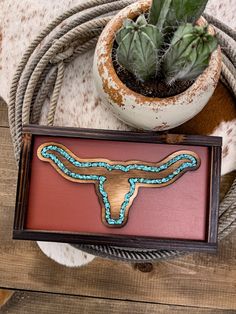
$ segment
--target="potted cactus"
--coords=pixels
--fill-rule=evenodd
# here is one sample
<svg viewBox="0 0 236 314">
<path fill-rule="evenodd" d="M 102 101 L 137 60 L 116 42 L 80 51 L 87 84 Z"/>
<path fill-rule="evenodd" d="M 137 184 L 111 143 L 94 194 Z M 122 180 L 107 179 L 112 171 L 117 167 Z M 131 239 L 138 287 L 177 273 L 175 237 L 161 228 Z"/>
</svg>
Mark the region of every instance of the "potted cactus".
<svg viewBox="0 0 236 314">
<path fill-rule="evenodd" d="M 212 95 L 219 79 L 221 68 L 221 53 L 216 40 L 214 30 L 201 15 L 207 4 L 207 0 L 142 0 L 131 5 L 122 10 L 111 20 L 103 31 L 97 44 L 94 60 L 94 74 L 95 84 L 104 104 L 110 107 L 117 117 L 134 127 L 150 130 L 166 130 L 177 126 L 185 122 L 201 111 Z"/>
</svg>

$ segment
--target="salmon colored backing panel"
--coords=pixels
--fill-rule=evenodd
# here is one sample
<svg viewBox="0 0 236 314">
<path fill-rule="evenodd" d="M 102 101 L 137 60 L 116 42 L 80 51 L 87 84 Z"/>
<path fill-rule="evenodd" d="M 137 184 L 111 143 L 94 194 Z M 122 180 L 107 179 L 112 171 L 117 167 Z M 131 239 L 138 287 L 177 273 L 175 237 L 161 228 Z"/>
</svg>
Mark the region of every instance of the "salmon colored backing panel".
<svg viewBox="0 0 236 314">
<path fill-rule="evenodd" d="M 206 228 L 208 216 L 209 158 L 209 151 L 207 147 L 128 142 L 85 139 L 42 136 L 35 136 L 31 173 L 26 229 L 50 231 L 58 231 L 101 234 L 112 234 L 148 236 L 163 238 L 198 240 L 206 240 Z M 137 160 L 153 162 L 159 161 L 175 151 L 182 150 L 190 150 L 198 154 L 201 160 L 201 165 L 199 169 L 185 173 L 181 178 L 171 185 L 163 188 L 141 188 L 130 210 L 127 224 L 123 227 L 111 229 L 102 224 L 101 217 L 101 210 L 98 198 L 93 184 L 81 184 L 68 181 L 56 172 L 50 164 L 39 160 L 36 153 L 38 147 L 43 143 L 51 141 L 61 143 L 81 158 L 104 158 L 118 161 Z"/>
</svg>

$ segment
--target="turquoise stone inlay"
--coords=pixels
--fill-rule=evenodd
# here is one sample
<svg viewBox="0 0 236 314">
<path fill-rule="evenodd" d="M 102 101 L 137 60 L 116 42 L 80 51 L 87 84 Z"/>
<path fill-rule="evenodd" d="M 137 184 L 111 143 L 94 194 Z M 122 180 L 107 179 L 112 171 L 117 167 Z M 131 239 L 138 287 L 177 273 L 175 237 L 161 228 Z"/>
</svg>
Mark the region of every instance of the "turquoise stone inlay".
<svg viewBox="0 0 236 314">
<path fill-rule="evenodd" d="M 125 216 L 125 212 L 131 198 L 135 192 L 135 188 L 137 183 L 146 184 L 151 184 L 156 185 L 166 183 L 171 180 L 182 172 L 186 168 L 190 169 L 196 167 L 198 163 L 197 159 L 193 156 L 189 154 L 180 154 L 174 157 L 165 163 L 158 167 L 154 166 L 150 166 L 139 164 L 130 164 L 126 166 L 119 164 L 112 165 L 106 162 L 81 162 L 75 159 L 63 149 L 61 147 L 54 145 L 43 146 L 43 148 L 41 151 L 41 155 L 45 158 L 52 160 L 63 173 L 69 177 L 74 179 L 83 180 L 98 181 L 98 187 L 100 194 L 101 194 L 105 209 L 105 214 L 106 220 L 109 225 L 120 225 L 123 223 Z M 58 159 L 56 155 L 52 153 L 53 151 L 58 153 L 76 167 L 81 168 L 85 168 L 102 167 L 110 171 L 115 170 L 119 170 L 124 172 L 128 172 L 131 170 L 139 170 L 143 171 L 148 172 L 158 173 L 165 170 L 178 161 L 185 159 L 190 160 L 182 164 L 166 177 L 158 179 L 132 178 L 132 177 L 128 179 L 130 186 L 130 190 L 125 194 L 124 201 L 121 206 L 120 210 L 120 214 L 118 219 L 111 218 L 111 214 L 110 210 L 111 208 L 107 193 L 104 188 L 104 184 L 106 180 L 106 177 L 101 175 L 82 175 L 78 173 L 73 172 L 69 169 Z"/>
</svg>

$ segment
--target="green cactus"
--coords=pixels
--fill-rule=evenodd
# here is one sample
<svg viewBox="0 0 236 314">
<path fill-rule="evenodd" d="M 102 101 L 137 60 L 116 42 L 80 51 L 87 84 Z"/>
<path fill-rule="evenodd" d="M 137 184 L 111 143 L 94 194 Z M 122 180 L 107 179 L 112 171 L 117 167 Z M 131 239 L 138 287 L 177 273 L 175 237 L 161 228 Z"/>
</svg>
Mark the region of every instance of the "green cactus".
<svg viewBox="0 0 236 314">
<path fill-rule="evenodd" d="M 205 8 L 208 0 L 153 0 L 152 5 L 150 9 L 148 21 L 149 24 L 156 25 L 161 32 L 168 32 L 173 31 L 180 25 L 184 23 L 194 23 L 198 20 Z"/>
<path fill-rule="evenodd" d="M 116 41 L 118 45 L 116 52 L 117 62 L 123 67 L 136 76 L 141 81 L 147 80 L 155 76 L 158 70 L 159 61 L 159 49 L 162 43 L 162 36 L 155 25 L 148 25 L 144 15 L 140 15 L 136 21 L 130 20 L 126 20 L 124 24 L 122 29 L 116 34 Z"/>
<path fill-rule="evenodd" d="M 116 35 L 117 48 L 116 51 L 116 60 L 119 65 L 130 72 L 140 81 L 147 81 L 151 79 L 164 79 L 166 83 L 171 84 L 178 80 L 193 80 L 205 70 L 209 64 L 211 54 L 217 47 L 217 42 L 216 38 L 208 33 L 208 27 L 194 26 L 196 21 L 201 15 L 207 3 L 207 0 L 153 0 L 150 10 L 146 15 L 140 15 L 135 21 L 128 19 L 125 21 L 123 26 Z"/>
<path fill-rule="evenodd" d="M 194 80 L 208 67 L 211 54 L 217 47 L 217 42 L 216 38 L 211 35 L 207 33 L 207 27 L 195 26 L 188 24 L 180 26 L 174 34 L 174 35 L 169 48 L 163 57 L 162 66 L 162 71 L 165 77 L 166 81 L 169 85 L 178 80 Z"/>
</svg>

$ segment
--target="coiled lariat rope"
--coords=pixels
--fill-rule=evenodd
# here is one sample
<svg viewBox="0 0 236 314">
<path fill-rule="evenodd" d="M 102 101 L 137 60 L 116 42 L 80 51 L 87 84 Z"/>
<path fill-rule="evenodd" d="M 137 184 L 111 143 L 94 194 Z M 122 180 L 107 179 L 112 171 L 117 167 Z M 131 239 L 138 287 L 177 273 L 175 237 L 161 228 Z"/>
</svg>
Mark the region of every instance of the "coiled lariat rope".
<svg viewBox="0 0 236 314">
<path fill-rule="evenodd" d="M 137 0 L 90 0 L 85 3 L 77 6 L 65 12 L 48 25 L 36 38 L 27 49 L 18 67 L 13 80 L 10 93 L 9 112 L 9 120 L 11 133 L 13 141 L 16 159 L 18 163 L 22 141 L 22 125 L 31 123 L 38 124 L 43 104 L 48 94 L 51 94 L 48 116 L 48 125 L 53 125 L 54 118 L 57 102 L 63 79 L 65 66 L 79 55 L 82 54 L 95 46 L 98 37 L 104 27 L 114 14 L 119 10 L 130 4 Z M 206 19 L 215 26 L 218 39 L 223 51 L 223 63 L 221 79 L 231 90 L 236 97 L 236 32 L 213 17 L 205 14 Z M 92 254 L 122 260 L 139 262 L 156 260 L 178 256 L 183 253 L 171 250 L 148 250 L 128 248 L 120 248 L 104 245 L 76 245 L 74 246 Z M 236 226 L 236 180 L 220 205 L 219 228 L 219 239 L 223 238 L 231 232 Z M 55 28 L 70 17 L 70 19 L 63 28 L 58 28 L 55 33 Z M 42 45 L 42 41 L 54 30 L 54 35 L 47 40 L 46 44 Z M 42 47 L 38 47 L 41 43 Z"/>
</svg>

